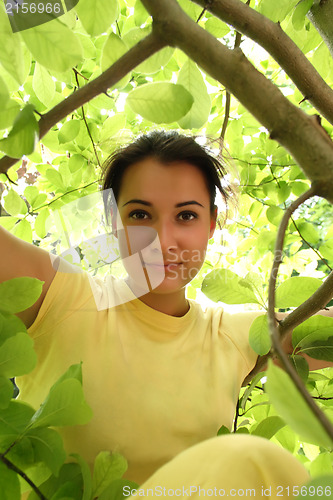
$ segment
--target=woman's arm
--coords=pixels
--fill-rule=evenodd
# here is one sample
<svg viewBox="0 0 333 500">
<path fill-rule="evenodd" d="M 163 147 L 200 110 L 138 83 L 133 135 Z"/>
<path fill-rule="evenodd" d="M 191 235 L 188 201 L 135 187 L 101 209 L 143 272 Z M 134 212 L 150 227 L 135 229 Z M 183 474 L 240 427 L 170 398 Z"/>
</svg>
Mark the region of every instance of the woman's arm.
<svg viewBox="0 0 333 500">
<path fill-rule="evenodd" d="M 50 285 L 56 272 L 52 265 L 50 255 L 45 251 L 16 237 L 0 226 L 0 283 L 13 278 L 26 276 L 37 278 L 44 282 L 43 289 L 41 296 L 33 306 L 17 315 L 25 324 L 27 328 L 32 325 L 36 317 Z"/>
</svg>

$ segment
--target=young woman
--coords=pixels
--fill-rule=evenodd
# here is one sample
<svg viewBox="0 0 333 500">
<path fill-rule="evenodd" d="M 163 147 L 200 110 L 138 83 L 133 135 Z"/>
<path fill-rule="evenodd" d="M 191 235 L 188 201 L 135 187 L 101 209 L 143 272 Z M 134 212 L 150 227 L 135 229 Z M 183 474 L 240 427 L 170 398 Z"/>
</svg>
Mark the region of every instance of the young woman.
<svg viewBox="0 0 333 500">
<path fill-rule="evenodd" d="M 271 499 L 278 495 L 277 487 L 302 484 L 309 478 L 304 468 L 286 451 L 263 439 L 240 435 L 214 437 L 222 425 L 231 428 L 239 391 L 243 380 L 253 367 L 257 357 L 248 344 L 249 326 L 258 313 L 227 314 L 220 306 L 203 310 L 199 304 L 186 298 L 185 288 L 203 265 L 207 246 L 216 226 L 217 211 L 214 203 L 217 189 L 227 203 L 229 192 L 220 185 L 224 170 L 217 161 L 193 139 L 174 132 L 156 131 L 141 137 L 108 159 L 104 180 L 105 204 L 128 274 L 127 280 L 117 280 L 108 275 L 105 280 L 93 279 L 83 272 L 73 273 L 65 266 L 56 271 L 47 252 L 19 240 L 0 228 L 1 255 L 0 277 L 2 281 L 19 276 L 34 276 L 44 281 L 43 294 L 34 306 L 20 314 L 35 342 L 39 363 L 32 373 L 17 380 L 23 400 L 38 408 L 54 382 L 72 364 L 82 362 L 84 395 L 95 415 L 87 425 L 60 429 L 68 453 L 80 453 L 91 465 L 101 450 L 119 451 L 128 461 L 126 477 L 145 487 L 168 487 L 181 492 L 178 496 L 202 496 L 205 488 L 224 489 L 229 496 L 237 496 L 230 489 L 257 488 L 256 496 L 268 496 L 261 488 L 271 488 Z M 188 489 L 200 485 L 203 492 Z"/>
</svg>

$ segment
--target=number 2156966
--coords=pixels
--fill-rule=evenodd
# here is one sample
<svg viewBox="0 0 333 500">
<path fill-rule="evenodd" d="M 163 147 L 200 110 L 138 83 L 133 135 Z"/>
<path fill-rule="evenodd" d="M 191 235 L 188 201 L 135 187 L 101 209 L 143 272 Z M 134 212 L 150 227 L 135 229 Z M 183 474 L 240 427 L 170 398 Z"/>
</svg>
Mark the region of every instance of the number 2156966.
<svg viewBox="0 0 333 500">
<path fill-rule="evenodd" d="M 38 13 L 43 14 L 41 13 L 54 14 L 59 14 L 62 12 L 61 3 L 29 3 L 25 2 L 20 4 L 18 3 L 13 4 L 11 3 L 6 3 L 5 5 L 6 13 L 10 15 L 14 15 L 16 13 L 31 14 Z"/>
</svg>

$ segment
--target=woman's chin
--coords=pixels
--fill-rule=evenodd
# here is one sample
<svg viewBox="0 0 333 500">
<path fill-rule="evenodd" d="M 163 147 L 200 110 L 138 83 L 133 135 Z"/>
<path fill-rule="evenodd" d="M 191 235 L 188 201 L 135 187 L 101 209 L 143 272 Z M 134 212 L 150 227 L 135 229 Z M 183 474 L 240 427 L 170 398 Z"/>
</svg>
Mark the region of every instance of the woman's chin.
<svg viewBox="0 0 333 500">
<path fill-rule="evenodd" d="M 165 269 L 164 276 L 160 274 L 160 269 L 156 274 L 150 270 L 147 277 L 146 275 L 147 280 L 144 281 L 136 279 L 137 277 L 133 276 L 129 276 L 129 283 L 132 290 L 137 296 L 146 294 L 147 293 L 154 293 L 159 294 L 174 293 L 183 289 L 192 279 L 194 278 L 186 275 L 191 273 L 185 273 L 183 268 L 182 273 L 177 273 L 175 269 Z M 194 271 L 192 268 L 192 274 L 194 275 Z M 199 271 L 196 269 L 195 274 Z"/>
</svg>

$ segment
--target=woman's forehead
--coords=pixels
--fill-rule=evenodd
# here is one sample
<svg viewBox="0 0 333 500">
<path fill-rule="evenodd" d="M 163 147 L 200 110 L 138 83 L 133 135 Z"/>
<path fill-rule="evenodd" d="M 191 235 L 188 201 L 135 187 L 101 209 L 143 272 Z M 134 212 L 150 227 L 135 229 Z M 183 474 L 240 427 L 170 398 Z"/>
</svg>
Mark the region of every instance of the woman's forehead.
<svg viewBox="0 0 333 500">
<path fill-rule="evenodd" d="M 119 198 L 131 196 L 154 196 L 167 195 L 173 198 L 194 195 L 204 200 L 209 199 L 209 195 L 205 178 L 199 168 L 186 162 L 174 162 L 169 164 L 165 164 L 156 159 L 150 158 L 129 166 L 125 172 L 122 181 Z"/>
</svg>

